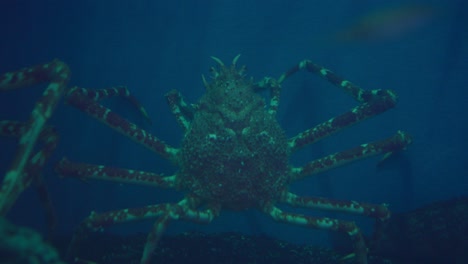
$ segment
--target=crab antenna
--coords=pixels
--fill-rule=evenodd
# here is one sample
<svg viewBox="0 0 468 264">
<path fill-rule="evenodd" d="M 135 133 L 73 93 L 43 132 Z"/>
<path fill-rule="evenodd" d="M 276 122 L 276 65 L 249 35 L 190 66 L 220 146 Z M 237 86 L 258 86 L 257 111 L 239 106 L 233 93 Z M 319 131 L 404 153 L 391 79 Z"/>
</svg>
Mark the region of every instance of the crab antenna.
<svg viewBox="0 0 468 264">
<path fill-rule="evenodd" d="M 239 55 L 235 56 L 232 62 L 232 65 L 235 66 L 241 54 L 237 54 Z"/>
<path fill-rule="evenodd" d="M 217 62 L 220 66 L 224 67 L 224 63 L 218 58 L 213 56 L 210 57 Z"/>
</svg>

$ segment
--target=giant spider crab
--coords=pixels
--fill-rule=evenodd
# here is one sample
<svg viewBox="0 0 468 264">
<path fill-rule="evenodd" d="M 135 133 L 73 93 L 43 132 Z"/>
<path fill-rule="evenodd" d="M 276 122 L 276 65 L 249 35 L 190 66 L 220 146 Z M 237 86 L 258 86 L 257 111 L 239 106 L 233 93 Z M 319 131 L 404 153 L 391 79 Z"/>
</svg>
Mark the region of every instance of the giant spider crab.
<svg viewBox="0 0 468 264">
<path fill-rule="evenodd" d="M 405 148 L 411 141 L 411 137 L 402 131 L 384 140 L 368 143 L 309 162 L 301 167 L 294 167 L 289 164 L 289 158 L 292 153 L 305 146 L 316 142 L 344 128 L 381 113 L 395 106 L 396 94 L 389 90 L 364 90 L 330 71 L 307 60 L 303 61 L 276 79 L 266 77 L 258 82 L 245 78 L 245 67 L 237 68 L 238 55 L 228 67 L 219 58 L 212 57 L 219 66 L 210 68 L 213 80 L 209 82 L 203 77 L 206 93 L 197 104 L 187 104 L 176 90 L 166 94 L 171 110 L 185 134 L 180 148 L 174 148 L 98 103 L 99 98 L 114 96 L 126 96 L 146 114 L 125 88 L 113 88 L 94 91 L 76 87 L 67 92 L 66 101 L 121 133 L 176 164 L 180 168 L 174 175 L 164 176 L 148 172 L 71 162 L 64 158 L 55 168 L 60 176 L 99 179 L 167 188 L 173 188 L 186 192 L 185 197 L 180 202 L 152 205 L 140 208 L 131 208 L 101 213 L 92 212 L 82 223 L 76 234 L 77 239 L 87 229 L 99 229 L 113 224 L 144 219 L 157 219 L 148 237 L 140 263 L 150 263 L 151 255 L 170 220 L 182 219 L 208 224 L 219 214 L 222 208 L 235 209 L 257 208 L 278 221 L 307 227 L 344 232 L 353 240 L 354 252 L 350 254 L 359 263 L 367 263 L 367 249 L 361 231 L 354 223 L 325 217 L 317 217 L 285 212 L 277 207 L 277 203 L 284 203 L 292 206 L 357 214 L 372 217 L 379 221 L 388 220 L 390 213 L 385 204 L 378 205 L 348 201 L 333 200 L 320 197 L 300 197 L 288 191 L 288 187 L 291 182 L 361 159 L 380 154 L 388 155 Z M 359 105 L 340 115 L 288 139 L 276 120 L 281 85 L 289 76 L 301 70 L 305 70 L 317 74 L 353 97 Z M 270 97 L 267 102 L 258 94 L 259 90 L 270 90 Z"/>
</svg>

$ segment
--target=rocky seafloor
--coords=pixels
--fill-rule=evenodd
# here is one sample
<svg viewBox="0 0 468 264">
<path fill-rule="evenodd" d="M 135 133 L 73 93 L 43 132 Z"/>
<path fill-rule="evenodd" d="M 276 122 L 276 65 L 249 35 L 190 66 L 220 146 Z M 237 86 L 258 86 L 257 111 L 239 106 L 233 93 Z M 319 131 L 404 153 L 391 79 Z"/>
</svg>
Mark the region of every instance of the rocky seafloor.
<svg viewBox="0 0 468 264">
<path fill-rule="evenodd" d="M 449 201 L 438 202 L 410 212 L 394 215 L 382 228 L 382 235 L 379 240 L 371 244 L 368 264 L 384 264 L 468 263 L 468 198 L 457 198 Z M 267 236 L 252 236 L 233 232 L 208 234 L 191 232 L 170 236 L 163 236 L 152 258 L 152 263 L 302 263 L 341 264 L 354 263 L 352 259 L 344 260 L 345 252 L 315 246 L 294 244 Z M 0 227 L 0 263 L 53 263 L 64 263 L 58 256 L 64 256 L 71 236 L 56 237 L 51 243 L 57 250 L 50 246 L 31 230 L 15 226 L 2 220 Z M 119 235 L 108 233 L 90 233 L 76 247 L 72 258 L 66 260 L 66 263 L 107 264 L 126 263 L 130 264 L 139 262 L 146 239 L 147 234 Z"/>
</svg>

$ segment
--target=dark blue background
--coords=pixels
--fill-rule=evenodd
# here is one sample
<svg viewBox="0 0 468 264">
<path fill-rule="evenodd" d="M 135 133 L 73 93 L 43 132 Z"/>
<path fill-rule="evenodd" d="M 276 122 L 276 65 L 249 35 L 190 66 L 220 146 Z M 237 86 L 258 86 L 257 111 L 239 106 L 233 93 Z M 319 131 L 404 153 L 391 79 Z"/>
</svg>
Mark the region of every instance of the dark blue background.
<svg viewBox="0 0 468 264">
<path fill-rule="evenodd" d="M 94 89 L 126 84 L 146 108 L 153 120 L 153 126 L 148 125 L 130 106 L 120 100 L 106 100 L 106 104 L 173 146 L 179 146 L 182 134 L 163 97 L 168 90 L 176 88 L 192 103 L 205 93 L 201 78 L 214 63 L 208 56 L 216 56 L 227 62 L 240 53 L 239 64 L 247 65 L 249 74 L 258 80 L 267 75 L 276 77 L 301 60 L 307 58 L 330 69 L 366 89 L 394 89 L 401 98 L 396 108 L 307 148 L 293 156 L 291 164 L 300 165 L 309 160 L 363 143 L 390 136 L 400 128 L 414 135 L 414 141 L 405 154 L 383 169 L 375 168 L 379 158 L 366 160 L 313 177 L 292 185 L 291 190 L 302 195 L 321 195 L 335 198 L 389 204 L 394 212 L 410 210 L 431 202 L 466 195 L 468 190 L 467 141 L 468 125 L 467 114 L 468 46 L 466 8 L 465 1 L 422 1 L 437 11 L 418 28 L 384 39 L 355 39 L 344 42 L 333 41 L 331 36 L 351 28 L 359 18 L 389 6 L 405 6 L 409 1 L 292 1 L 280 0 L 258 1 L 243 0 L 217 1 L 17 1 L 0 4 L 0 73 L 60 58 L 70 66 L 73 75 L 70 84 Z M 99 211 L 177 201 L 183 196 L 178 192 L 108 182 L 92 181 L 87 184 L 71 179 L 59 179 L 51 167 L 64 155 L 71 160 L 172 174 L 176 169 L 163 159 L 62 102 L 50 122 L 62 134 L 59 145 L 44 173 L 58 214 L 59 232 L 68 232 L 93 210 Z M 289 137 L 341 113 L 355 105 L 353 100 L 320 78 L 306 73 L 299 73 L 284 83 L 278 119 Z M 194 230 L 260 232 L 292 241 L 322 244 L 327 240 L 327 233 L 279 224 L 254 211 L 240 212 L 225 212 L 210 225 L 204 226 L 183 222 L 170 224 L 169 233 Z M 26 119 L 44 86 L 0 94 L 0 119 Z M 8 216 L 17 223 L 43 229 L 43 212 L 33 190 L 29 189 L 21 197 Z M 0 172 L 5 173 L 11 161 L 16 144 L 15 140 L 0 138 Z M 121 226 L 111 229 L 120 232 L 149 231 L 150 221 Z M 331 213 L 318 213 L 334 217 L 351 218 Z M 360 217 L 353 217 L 364 225 L 369 222 Z"/>
</svg>

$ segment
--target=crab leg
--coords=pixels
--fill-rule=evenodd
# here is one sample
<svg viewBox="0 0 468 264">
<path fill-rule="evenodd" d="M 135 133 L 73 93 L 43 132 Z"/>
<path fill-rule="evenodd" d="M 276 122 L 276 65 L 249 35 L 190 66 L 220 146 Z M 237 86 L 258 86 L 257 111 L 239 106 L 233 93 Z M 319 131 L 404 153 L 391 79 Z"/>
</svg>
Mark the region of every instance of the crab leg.
<svg viewBox="0 0 468 264">
<path fill-rule="evenodd" d="M 303 178 L 309 175 L 317 174 L 346 164 L 352 162 L 383 153 L 390 154 L 394 152 L 405 148 L 412 140 L 411 136 L 399 130 L 396 134 L 386 139 L 369 143 L 363 144 L 357 147 L 330 155 L 324 157 L 310 162 L 301 167 L 292 168 L 292 173 L 295 180 Z"/>
<path fill-rule="evenodd" d="M 188 130 L 192 121 L 194 117 L 194 113 L 195 109 L 190 105 L 189 105 L 184 101 L 182 96 L 177 90 L 172 90 L 165 95 L 171 110 L 180 126 L 183 128 L 184 132 Z"/>
<path fill-rule="evenodd" d="M 33 156 L 25 167 L 25 171 L 32 173 L 38 174 L 47 160 L 55 149 L 57 145 L 58 141 L 58 134 L 54 128 L 49 126 L 50 127 L 44 127 L 37 138 L 44 143 L 44 146 L 35 154 Z M 23 122 L 2 120 L 4 121 L 0 121 L 0 136 L 13 137 L 19 138 L 25 133 L 28 128 L 28 124 Z"/>
<path fill-rule="evenodd" d="M 264 77 L 261 81 L 255 84 L 253 88 L 256 91 L 260 91 L 269 88 L 270 92 L 270 101 L 268 111 L 268 113 L 272 115 L 276 115 L 279 106 L 281 87 L 280 83 L 274 79 L 270 77 Z"/>
<path fill-rule="evenodd" d="M 95 98 L 99 99 L 101 97 L 97 96 L 91 95 L 91 91 L 83 88 L 74 88 L 67 96 L 66 101 L 80 110 L 86 113 L 110 127 L 138 143 L 166 158 L 172 161 L 176 161 L 176 156 L 178 149 L 171 147 L 161 140 L 155 137 L 146 131 L 138 127 L 133 123 L 121 117 L 108 108 L 103 106 L 96 101 Z M 126 96 L 127 92 L 123 90 L 115 89 L 111 88 L 112 94 L 112 96 Z M 108 88 L 100 92 L 104 94 L 111 94 Z M 141 107 L 140 111 L 146 112 Z"/>
<path fill-rule="evenodd" d="M 59 100 L 65 89 L 70 76 L 68 66 L 59 60 L 55 60 L 50 63 L 45 64 L 23 69 L 19 71 L 15 72 L 6 73 L 0 76 L 0 91 L 4 91 L 21 88 L 32 85 L 45 82 L 50 82 L 40 98 L 37 102 L 31 114 L 29 121 L 25 124 L 19 140 L 19 146 L 17 152 L 10 168 L 6 173 L 0 191 L 0 215 L 4 215 L 10 208 L 24 189 L 28 187 L 29 182 L 26 178 L 28 177 L 27 166 L 32 166 L 32 168 L 41 168 L 47 158 L 47 151 L 39 152 L 31 158 L 31 154 L 38 138 L 39 138 L 45 124 L 52 114 Z"/>
<path fill-rule="evenodd" d="M 142 258 L 140 263 L 150 263 L 151 256 L 168 224 L 170 219 L 182 219 L 202 223 L 210 223 L 216 215 L 218 215 L 220 209 L 219 206 L 212 206 L 203 210 L 195 210 L 194 208 L 198 206 L 200 202 L 199 200 L 191 197 L 187 197 L 176 204 L 166 204 L 152 205 L 140 208 L 131 208 L 101 213 L 92 212 L 90 216 L 84 220 L 75 234 L 71 247 L 75 247 L 78 242 L 85 234 L 87 229 L 100 230 L 110 225 L 134 221 L 158 218 L 147 238 Z"/>
<path fill-rule="evenodd" d="M 133 95 L 131 95 L 127 87 L 121 86 L 103 89 L 92 90 L 90 89 L 81 88 L 74 86 L 76 87 L 71 88 L 69 92 L 67 93 L 67 97 L 77 95 L 84 96 L 93 100 L 96 101 L 107 98 L 115 97 L 118 96 L 123 97 L 127 100 L 138 109 L 143 116 L 150 124 L 152 123 L 146 110 Z"/>
<path fill-rule="evenodd" d="M 58 135 L 54 128 L 50 127 L 45 127 L 39 136 L 39 140 L 43 141 L 44 145 L 29 161 L 25 168 L 25 174 L 17 186 L 18 190 L 27 188 L 31 182 L 35 181 L 37 191 L 41 202 L 46 210 L 46 216 L 49 230 L 53 230 L 56 223 L 55 213 L 51 202 L 47 188 L 43 181 L 43 178 L 41 174 L 42 168 L 56 147 L 58 140 Z M 12 121 L 0 121 L 0 135 L 8 137 L 19 137 L 25 133 L 25 129 L 27 129 L 27 124 L 22 122 Z M 13 205 L 7 203 L 14 203 L 14 200 L 5 201 L 5 207 L 10 207 Z"/>
<path fill-rule="evenodd" d="M 176 176 L 163 176 L 153 173 L 142 171 L 125 169 L 82 163 L 73 163 L 64 158 L 56 165 L 56 172 L 60 175 L 66 177 L 75 177 L 83 180 L 88 178 L 93 179 L 112 181 L 126 183 L 138 184 L 142 185 L 165 188 L 177 187 L 176 184 Z"/>
<path fill-rule="evenodd" d="M 367 264 L 367 248 L 361 232 L 354 222 L 349 222 L 323 217 L 314 217 L 291 213 L 287 213 L 270 203 L 268 203 L 262 206 L 263 211 L 277 221 L 311 228 L 335 231 L 347 233 L 352 240 L 354 245 L 354 255 L 357 263 L 363 264 Z"/>
<path fill-rule="evenodd" d="M 393 97 L 387 96 L 383 97 L 368 103 L 361 104 L 351 109 L 351 110 L 329 120 L 314 127 L 304 131 L 293 137 L 288 140 L 288 144 L 292 152 L 295 151 L 305 146 L 312 144 L 337 132 L 345 128 L 355 124 L 373 116 L 381 113 L 393 107 L 396 103 Z"/>
<path fill-rule="evenodd" d="M 168 224 L 170 219 L 175 219 L 173 220 L 182 219 L 187 220 L 199 223 L 209 223 L 219 214 L 220 208 L 219 206 L 212 206 L 206 209 L 202 210 L 195 210 L 191 209 L 194 202 L 184 199 L 175 206 L 166 211 L 164 215 L 154 224 L 152 229 L 148 236 L 140 263 L 143 264 L 149 264 L 151 260 L 151 256 L 155 249 L 160 239 Z"/>
<path fill-rule="evenodd" d="M 387 220 L 390 216 L 390 212 L 385 204 L 379 205 L 364 203 L 360 203 L 353 201 L 334 200 L 321 197 L 301 197 L 289 192 L 285 191 L 281 194 L 280 201 L 292 206 L 297 207 L 324 210 L 362 215 L 377 218 L 381 220 Z"/>
<path fill-rule="evenodd" d="M 338 76 L 331 71 L 318 65 L 314 64 L 308 60 L 304 60 L 280 76 L 277 83 L 280 84 L 286 79 L 295 73 L 304 69 L 312 73 L 317 74 L 337 87 L 342 89 L 353 97 L 357 101 L 362 104 L 341 115 L 305 131 L 290 139 L 288 144 L 293 151 L 301 147 L 314 143 L 344 128 L 348 127 L 371 117 L 382 113 L 394 107 L 397 100 L 397 96 L 393 91 L 380 89 L 368 91 L 363 89 L 352 83 Z"/>
<path fill-rule="evenodd" d="M 70 259 L 77 254 L 77 248 L 80 242 L 86 237 L 89 230 L 96 231 L 101 231 L 106 227 L 116 224 L 124 223 L 134 221 L 144 220 L 162 217 L 167 210 L 172 206 L 176 205 L 178 204 L 160 204 L 158 205 L 153 205 L 137 208 L 129 208 L 99 213 L 92 211 L 88 217 L 84 219 L 75 231 L 66 253 L 66 258 Z"/>
<path fill-rule="evenodd" d="M 280 76 L 278 80 L 280 84 L 287 78 L 301 70 L 306 70 L 312 73 L 316 73 L 317 74 L 337 87 L 342 89 L 353 97 L 357 101 L 362 103 L 364 102 L 368 102 L 379 97 L 388 95 L 395 96 L 393 91 L 387 90 L 380 90 L 380 89 L 368 91 L 363 89 L 356 85 L 336 75 L 335 73 L 308 60 L 304 60 Z"/>
</svg>

